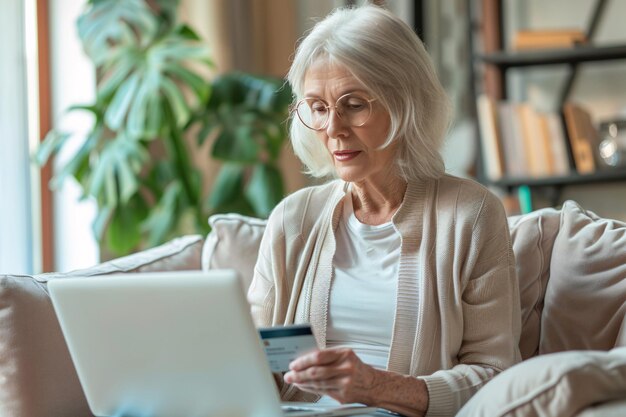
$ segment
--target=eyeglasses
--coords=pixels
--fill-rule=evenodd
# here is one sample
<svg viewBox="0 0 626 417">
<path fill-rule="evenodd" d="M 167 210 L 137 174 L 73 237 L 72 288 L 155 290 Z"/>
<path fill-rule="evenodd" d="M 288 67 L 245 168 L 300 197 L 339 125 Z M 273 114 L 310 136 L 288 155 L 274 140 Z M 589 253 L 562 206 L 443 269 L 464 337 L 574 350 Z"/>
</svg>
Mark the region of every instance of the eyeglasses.
<svg viewBox="0 0 626 417">
<path fill-rule="evenodd" d="M 333 107 L 339 117 L 352 127 L 359 127 L 364 125 L 370 118 L 372 111 L 372 103 L 376 98 L 370 99 L 366 99 L 352 93 L 348 93 L 339 98 L 334 106 L 327 104 L 327 102 L 319 98 L 307 97 L 299 101 L 295 106 L 293 110 L 297 113 L 299 119 L 304 125 L 310 129 L 318 131 L 325 129 L 329 123 L 330 117 L 330 111 Z"/>
</svg>

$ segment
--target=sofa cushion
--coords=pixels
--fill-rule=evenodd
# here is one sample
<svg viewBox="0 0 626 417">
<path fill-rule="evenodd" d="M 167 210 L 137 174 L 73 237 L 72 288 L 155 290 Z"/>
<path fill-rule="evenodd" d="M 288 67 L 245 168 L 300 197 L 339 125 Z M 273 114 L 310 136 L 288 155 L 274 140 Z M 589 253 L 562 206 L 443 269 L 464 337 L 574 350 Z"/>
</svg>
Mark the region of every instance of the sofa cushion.
<svg viewBox="0 0 626 417">
<path fill-rule="evenodd" d="M 210 217 L 209 222 L 212 230 L 205 242 L 202 255 L 202 269 L 206 271 L 210 269 L 235 269 L 239 274 L 245 291 L 251 283 L 261 241 L 267 221 L 237 214 L 218 214 Z"/>
<path fill-rule="evenodd" d="M 540 354 L 576 349 L 595 350 L 607 350 L 625 341 L 623 331 L 626 312 L 626 223 L 602 218 L 572 202 L 566 202 L 562 208 L 560 229 L 555 240 L 550 269 L 551 275 L 545 295 L 540 346 Z"/>
<path fill-rule="evenodd" d="M 518 417 L 553 416 L 566 417 L 575 416 L 581 411 L 591 405 L 624 398 L 626 394 L 626 348 L 617 348 L 610 352 L 590 351 L 574 351 L 549 354 L 529 359 L 501 373 L 486 385 L 462 408 L 457 417 L 471 416 L 476 417 Z"/>
<path fill-rule="evenodd" d="M 62 274 L 44 274 L 36 276 L 0 276 L 0 416 L 29 417 L 71 416 L 76 417 L 91 416 L 48 294 L 46 282 L 71 276 L 89 276 L 124 272 L 199 269 L 202 240 L 199 236 L 188 236 L 144 252 L 101 264 L 95 267 Z"/>
<path fill-rule="evenodd" d="M 541 330 L 541 318 L 544 304 L 543 300 L 550 274 L 550 261 L 552 254 L 554 240 L 559 228 L 560 212 L 554 209 L 542 209 L 525 215 L 508 217 L 508 221 L 516 263 L 516 270 L 520 288 L 522 319 L 522 328 L 519 348 L 523 359 L 534 356 L 538 353 Z"/>
<path fill-rule="evenodd" d="M 616 400 L 607 402 L 600 404 L 596 404 L 584 410 L 580 413 L 575 416 L 578 417 L 622 417 L 626 416 L 626 399 L 620 399 Z"/>
</svg>

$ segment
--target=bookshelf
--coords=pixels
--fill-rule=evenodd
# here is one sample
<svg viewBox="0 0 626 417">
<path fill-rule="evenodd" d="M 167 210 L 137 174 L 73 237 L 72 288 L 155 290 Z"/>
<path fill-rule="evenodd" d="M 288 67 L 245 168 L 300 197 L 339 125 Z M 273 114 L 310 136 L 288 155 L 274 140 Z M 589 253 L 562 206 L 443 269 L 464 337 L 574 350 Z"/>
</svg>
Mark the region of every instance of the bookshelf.
<svg viewBox="0 0 626 417">
<path fill-rule="evenodd" d="M 478 167 L 478 179 L 487 185 L 502 189 L 510 194 L 523 187 L 551 195 L 551 205 L 558 205 L 562 188 L 567 186 L 616 182 L 626 182 L 626 168 L 601 168 L 596 165 L 592 171 L 580 172 L 580 149 L 571 149 L 578 144 L 570 136 L 572 132 L 572 117 L 563 109 L 569 105 L 568 101 L 580 64 L 591 62 L 626 61 L 626 43 L 594 44 L 593 39 L 608 0 L 596 0 L 585 33 L 589 43 L 579 44 L 565 48 L 553 48 L 511 51 L 504 46 L 505 20 L 503 16 L 505 0 L 467 0 L 469 23 L 469 43 L 472 58 L 471 77 L 477 112 L 480 159 Z M 499 107 L 509 99 L 507 89 L 507 71 L 512 68 L 548 67 L 558 65 L 570 68 L 561 91 L 557 92 L 559 107 L 558 112 L 567 158 L 567 172 L 537 173 L 512 173 L 504 166 L 511 157 L 511 136 L 528 141 L 529 133 L 510 135 L 507 139 L 509 154 L 507 158 L 501 131 L 495 139 L 493 133 L 498 126 L 502 129 L 522 130 L 519 123 L 512 128 L 508 126 L 509 120 L 497 120 L 505 114 Z M 485 127 L 485 110 L 496 120 L 486 123 L 495 125 Z M 479 89 L 491 102 L 490 107 L 479 99 Z M 499 168 L 493 168 L 493 157 L 497 153 Z M 533 148 L 526 144 L 526 152 L 536 152 L 537 145 Z M 596 143 L 590 143 L 588 153 Z M 483 47 L 477 52 L 477 43 Z M 478 13 L 473 12 L 478 7 Z M 549 135 L 544 131 L 543 136 Z"/>
<path fill-rule="evenodd" d="M 589 174 L 581 174 L 573 173 L 563 176 L 555 176 L 535 178 L 505 178 L 498 180 L 490 181 L 490 184 L 498 187 L 511 189 L 524 185 L 531 187 L 561 187 L 569 185 L 583 185 L 588 184 L 626 181 L 626 169 L 615 168 L 599 171 Z"/>
<path fill-rule="evenodd" d="M 476 60 L 499 67 L 501 71 L 505 71 L 510 68 L 519 67 L 539 66 L 565 64 L 577 64 L 587 62 L 594 62 L 626 59 L 626 44 L 617 44 L 619 45 L 599 46 L 589 46 L 585 45 L 567 49 L 555 49 L 532 51 L 508 52 L 497 52 L 489 54 L 477 54 L 474 56 Z"/>
</svg>

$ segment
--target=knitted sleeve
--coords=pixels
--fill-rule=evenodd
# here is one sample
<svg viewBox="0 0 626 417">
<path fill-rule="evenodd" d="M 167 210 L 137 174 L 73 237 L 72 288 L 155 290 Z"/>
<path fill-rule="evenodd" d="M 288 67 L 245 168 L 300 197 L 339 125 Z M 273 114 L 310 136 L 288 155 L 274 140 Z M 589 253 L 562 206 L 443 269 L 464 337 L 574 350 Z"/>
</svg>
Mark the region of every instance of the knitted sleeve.
<svg viewBox="0 0 626 417">
<path fill-rule="evenodd" d="M 431 375 L 420 377 L 426 382 L 429 392 L 429 408 L 426 416 L 454 415 L 476 391 L 501 371 L 513 365 L 521 360 L 518 346 L 521 329 L 521 320 L 519 291 L 506 216 L 498 199 L 486 192 L 472 228 L 472 236 L 465 265 L 465 274 L 467 278 L 461 300 L 463 333 L 462 343 L 457 356 L 458 364 L 450 369 L 438 371 Z"/>
</svg>

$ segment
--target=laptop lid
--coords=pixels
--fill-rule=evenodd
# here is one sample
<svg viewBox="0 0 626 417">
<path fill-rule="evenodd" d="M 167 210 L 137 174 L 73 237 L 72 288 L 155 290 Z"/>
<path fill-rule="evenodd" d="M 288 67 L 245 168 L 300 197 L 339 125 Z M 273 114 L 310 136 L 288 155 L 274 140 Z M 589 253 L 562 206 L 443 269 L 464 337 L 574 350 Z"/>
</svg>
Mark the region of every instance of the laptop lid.
<svg viewBox="0 0 626 417">
<path fill-rule="evenodd" d="M 230 270 L 215 270 L 203 273 L 191 272 L 146 273 L 58 279 L 48 283 L 51 298 L 91 411 L 97 416 L 110 416 L 122 413 L 162 417 L 227 416 L 248 417 L 281 415 L 278 394 L 249 311 L 249 307 L 235 272 Z"/>
</svg>

